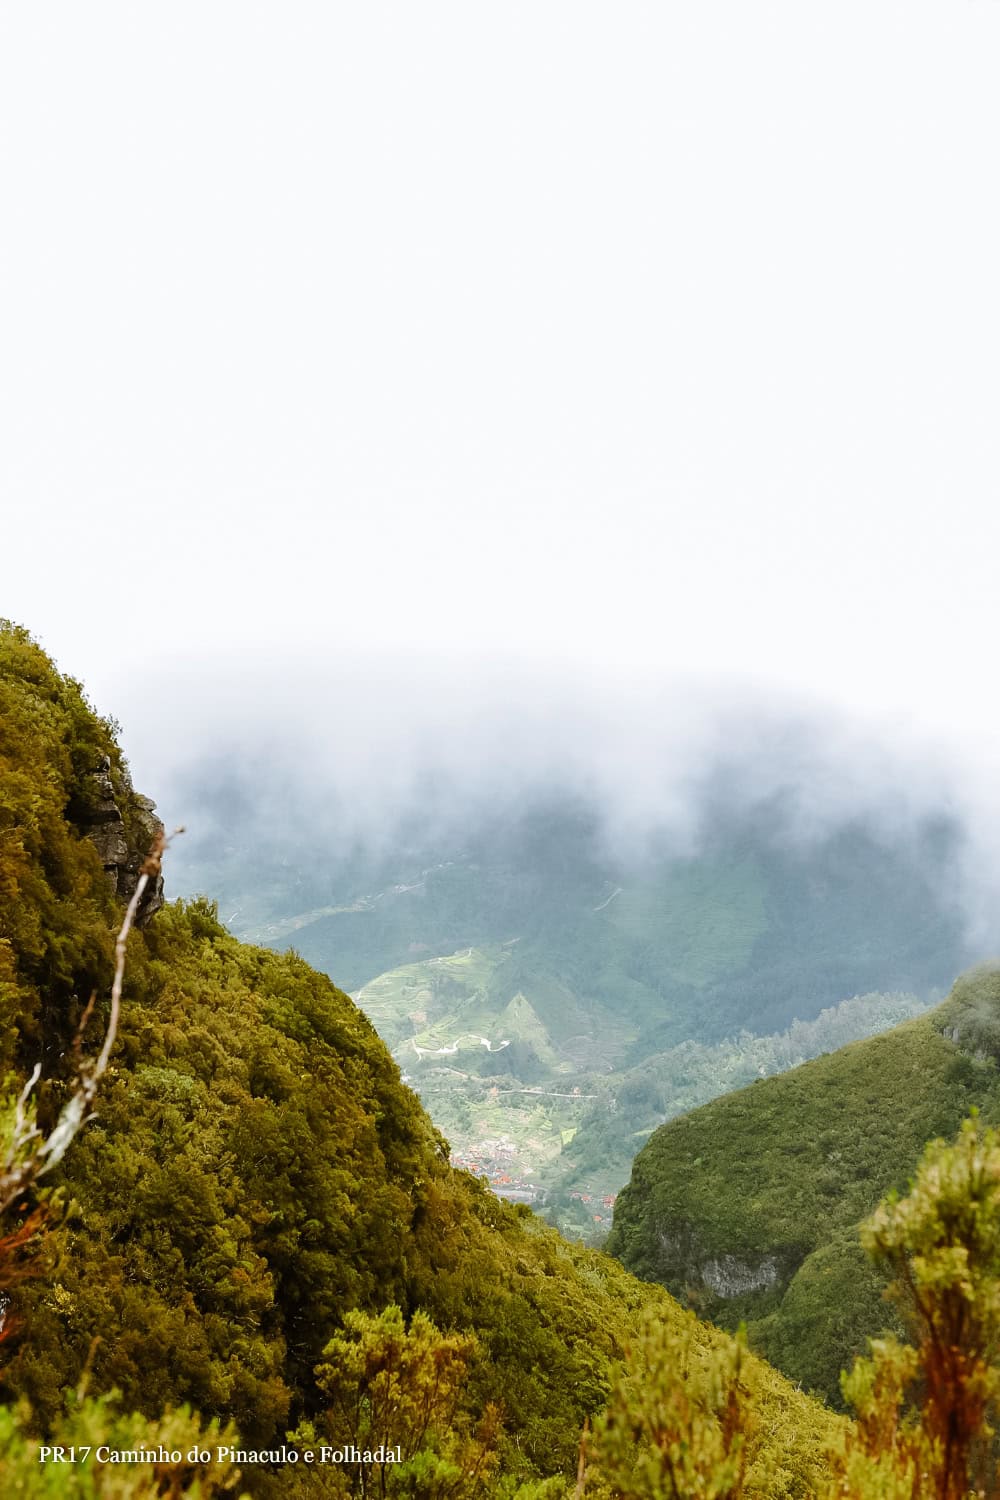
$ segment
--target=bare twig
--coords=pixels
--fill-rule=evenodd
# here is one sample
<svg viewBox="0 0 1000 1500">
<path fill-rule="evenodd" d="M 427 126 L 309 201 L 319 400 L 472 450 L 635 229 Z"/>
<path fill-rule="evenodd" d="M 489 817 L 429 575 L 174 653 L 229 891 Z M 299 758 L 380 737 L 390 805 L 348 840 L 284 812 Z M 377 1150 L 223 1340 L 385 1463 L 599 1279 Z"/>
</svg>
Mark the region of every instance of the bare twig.
<svg viewBox="0 0 1000 1500">
<path fill-rule="evenodd" d="M 0 1215 L 39 1178 L 56 1166 L 81 1128 L 94 1113 L 97 1087 L 107 1068 L 118 1030 L 125 969 L 127 939 L 149 882 L 160 873 L 162 857 L 172 838 L 184 830 L 178 827 L 170 839 L 160 830 L 141 869 L 135 890 L 128 904 L 115 944 L 115 967 L 111 990 L 110 1014 L 102 1048 L 92 1065 L 81 1058 L 82 1036 L 95 1004 L 93 995 L 84 1012 L 74 1040 L 78 1079 L 76 1088 L 62 1109 L 51 1133 L 43 1138 L 35 1123 L 28 1102 L 41 1073 L 41 1064 L 36 1064 L 17 1101 L 11 1140 L 0 1170 Z"/>
</svg>

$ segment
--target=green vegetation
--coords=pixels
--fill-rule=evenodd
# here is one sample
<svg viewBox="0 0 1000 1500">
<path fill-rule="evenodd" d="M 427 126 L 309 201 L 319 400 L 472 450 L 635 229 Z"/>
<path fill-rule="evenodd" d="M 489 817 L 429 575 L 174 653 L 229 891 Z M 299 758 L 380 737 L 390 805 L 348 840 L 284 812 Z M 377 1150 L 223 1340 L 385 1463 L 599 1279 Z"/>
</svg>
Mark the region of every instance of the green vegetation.
<svg viewBox="0 0 1000 1500">
<path fill-rule="evenodd" d="M 111 973 L 111 934 L 114 906 L 92 844 L 74 835 L 73 822 L 86 817 L 92 792 L 88 772 L 110 755 L 119 787 L 124 791 L 121 761 L 110 726 L 93 716 L 77 683 L 56 673 L 25 632 L 0 624 L 0 1074 L 22 1057 L 41 1051 L 48 1065 L 58 1054 L 52 1039 L 72 1028 L 79 1017 L 79 995 L 106 989 Z"/>
<path fill-rule="evenodd" d="M 317 1367 L 317 1382 L 326 1405 L 317 1423 L 309 1423 L 294 1437 L 298 1443 L 315 1443 L 319 1437 L 338 1448 L 353 1444 L 374 1454 L 383 1449 L 383 1457 L 360 1463 L 358 1487 L 363 1494 L 439 1488 L 448 1495 L 472 1495 L 494 1474 L 498 1458 L 497 1445 L 502 1423 L 500 1408 L 490 1403 L 476 1424 L 463 1409 L 461 1394 L 478 1348 L 476 1338 L 467 1334 L 443 1335 L 424 1313 L 417 1311 L 407 1329 L 399 1307 L 390 1306 L 378 1316 L 348 1313 L 343 1334 L 334 1337 L 324 1350 L 324 1363 Z M 384 1459 L 385 1448 L 394 1449 L 399 1462 L 390 1466 Z"/>
<path fill-rule="evenodd" d="M 266 1500 L 379 1494 L 385 1500 L 567 1500 L 571 1493 L 628 1500 L 773 1500 L 837 1496 L 953 1500 L 991 1492 L 1000 1318 L 1000 1136 L 970 1123 L 955 1147 L 930 1146 L 908 1199 L 888 1198 L 857 1239 L 856 1224 L 886 1188 L 903 1182 L 928 1135 L 950 1133 L 971 1103 L 1000 1119 L 1000 966 L 972 971 L 938 1010 L 670 1121 L 651 1136 L 620 1205 L 614 1244 L 646 1277 L 669 1273 L 718 1318 L 750 1313 L 749 1340 L 827 1391 L 836 1365 L 890 1319 L 914 1342 L 878 1337 L 842 1385 L 859 1418 L 851 1426 L 799 1392 L 754 1354 L 606 1256 L 572 1243 L 450 1164 L 448 1151 L 366 1015 L 301 957 L 245 945 L 227 932 L 207 900 L 168 905 L 129 938 L 124 1013 L 112 1067 L 100 1082 L 99 1114 L 75 1139 L 52 1186 L 17 1203 L 0 1236 L 0 1286 L 4 1293 L 0 1479 L 5 1495 L 119 1497 L 251 1495 Z M 0 628 L 0 941 L 8 1102 L 36 1058 L 45 1066 L 36 1117 L 45 1132 L 74 1088 L 74 1039 L 91 992 L 106 996 L 120 905 L 91 838 L 95 769 L 113 785 L 131 843 L 142 824 L 112 733 L 22 631 Z M 386 1015 L 459 1061 L 478 1060 L 477 1085 L 501 1093 L 495 1061 L 513 1050 L 568 1079 L 559 1011 L 562 980 L 532 981 L 513 941 L 417 960 L 372 988 Z M 756 1071 L 789 1066 L 806 1050 L 920 1003 L 909 995 L 862 996 L 770 1037 L 669 1047 L 616 1084 L 635 1121 Z M 206 1462 L 204 1450 L 377 1443 L 398 1448 L 402 1461 L 337 1459 L 321 1470 L 230 1456 Z M 107 1468 L 40 1464 L 40 1440 L 66 1446 L 180 1450 L 184 1456 Z M 617 1125 L 600 1134 L 611 1087 L 594 1101 L 570 1094 L 566 1122 L 551 1131 L 567 1161 L 591 1139 L 613 1147 Z M 714 970 L 685 949 L 677 963 L 708 990 Z M 728 892 L 745 935 L 762 912 Z M 710 927 L 727 964 L 739 948 Z M 880 1300 L 890 1276 L 894 1311 Z"/>
<path fill-rule="evenodd" d="M 892 840 L 859 823 L 802 844 L 790 837 L 790 803 L 781 797 L 752 813 L 706 794 L 704 826 L 696 854 L 656 834 L 640 846 L 611 845 L 595 806 L 545 794 L 528 806 L 462 809 L 461 822 L 416 808 L 386 844 L 348 849 L 315 831 L 315 815 L 296 816 L 301 791 L 279 786 L 283 824 L 253 806 L 253 768 L 235 764 L 208 781 L 210 831 L 178 851 L 182 888 L 220 893 L 221 909 L 240 935 L 280 949 L 288 945 L 352 990 L 460 1160 L 541 1209 L 562 1230 L 599 1245 L 610 1228 L 612 1201 L 629 1176 L 632 1159 L 657 1125 L 718 1095 L 904 1020 L 938 1000 L 966 958 L 945 878 L 955 833 L 944 825 Z M 274 767 L 260 777 L 272 792 Z"/>
<path fill-rule="evenodd" d="M 883 1280 L 863 1259 L 857 1245 L 857 1225 L 886 1191 L 904 1188 L 927 1139 L 953 1133 L 971 1106 L 978 1106 L 987 1120 L 1000 1119 L 996 1017 L 1000 1016 L 1000 969 L 985 965 L 960 978 L 948 1000 L 928 1015 L 710 1103 L 660 1128 L 635 1160 L 631 1182 L 619 1197 L 608 1248 L 638 1275 L 662 1283 L 703 1313 L 730 1327 L 747 1318 L 751 1344 L 802 1385 L 837 1401 L 840 1370 L 863 1350 L 868 1332 L 898 1326 L 882 1299 Z"/>
<path fill-rule="evenodd" d="M 57 1421 L 48 1437 L 50 1445 L 87 1457 L 79 1462 L 40 1462 L 38 1443 L 26 1434 L 31 1422 L 30 1411 L 0 1407 L 0 1479 L 4 1495 L 28 1500 L 150 1500 L 159 1496 L 183 1495 L 190 1500 L 245 1497 L 239 1469 L 232 1461 L 218 1458 L 218 1447 L 230 1447 L 237 1441 L 234 1428 L 220 1428 L 218 1423 L 203 1425 L 186 1407 L 171 1411 L 154 1420 L 136 1414 L 122 1415 L 117 1392 L 98 1398 L 69 1398 L 66 1414 Z M 144 1451 L 158 1455 L 147 1462 L 101 1467 L 95 1456 L 101 1446 L 120 1452 Z M 180 1464 L 159 1459 L 160 1448 L 183 1455 Z M 207 1461 L 188 1459 L 194 1447 L 210 1455 Z"/>
<path fill-rule="evenodd" d="M 453 976 L 495 1008 L 520 991 L 528 997 L 554 1045 L 576 1068 L 630 1067 L 689 1039 L 712 1045 L 739 1033 L 774 1034 L 854 995 L 876 992 L 941 993 L 961 966 L 965 952 L 957 915 L 935 882 L 951 853 L 953 830 L 930 827 L 913 840 L 885 841 L 859 823 L 800 847 L 786 837 L 790 809 L 781 801 L 752 814 L 723 807 L 707 813 L 701 850 L 692 855 L 664 838 L 641 851 L 610 848 L 596 807 L 550 798 L 490 816 L 471 808 L 459 836 L 416 814 L 390 854 L 313 843 L 290 812 L 284 837 L 266 832 L 264 818 L 224 780 L 211 790 L 216 820 L 208 836 L 179 852 L 181 889 L 212 891 L 237 935 L 280 948 L 290 943 L 354 994 L 394 971 L 420 970 L 411 980 L 428 980 L 427 961 L 482 949 L 492 967 L 504 949 L 503 973 Z M 406 1013 L 388 1005 L 397 1023 Z"/>
<path fill-rule="evenodd" d="M 566 1035 L 566 1015 L 578 1021 L 579 1011 L 572 993 L 529 981 L 515 961 L 517 943 L 415 961 L 378 977 L 359 992 L 358 1001 L 394 1054 L 459 1159 L 488 1173 L 504 1192 L 509 1182 L 544 1207 L 546 1217 L 564 1232 L 598 1244 L 611 1225 L 611 1200 L 627 1180 L 635 1154 L 656 1125 L 709 1099 L 920 1013 L 926 1006 L 915 996 L 869 994 L 824 1010 L 813 1021 L 797 1021 L 782 1034 L 758 1038 L 745 1031 L 722 1044 L 683 1043 L 622 1072 L 596 1066 L 602 1032 L 590 1039 Z M 490 1148 L 490 1142 L 505 1142 L 505 1156 Z M 553 1017 L 551 1028 L 542 1021 L 541 1012 Z"/>
<path fill-rule="evenodd" d="M 828 1451 L 829 1475 L 816 1487 L 816 1500 L 981 1500 L 997 1493 L 1000 1476 L 996 1438 L 1000 1385 L 1000 1134 L 966 1119 L 955 1145 L 938 1140 L 928 1145 L 907 1198 L 891 1193 L 861 1230 L 866 1253 L 892 1277 L 888 1290 L 899 1309 L 911 1342 L 878 1337 L 842 1378 L 843 1393 L 858 1415 L 841 1429 Z M 753 1446 L 762 1416 L 746 1378 L 742 1338 L 730 1349 L 699 1350 L 680 1330 L 652 1324 L 636 1340 L 588 1445 L 578 1493 L 585 1493 L 590 1476 L 611 1484 L 619 1500 L 740 1500 L 758 1486 L 777 1496 L 787 1492 L 767 1453 L 753 1459 Z"/>
<path fill-rule="evenodd" d="M 618 1193 L 629 1178 L 634 1157 L 657 1126 L 714 1098 L 885 1029 L 926 1009 L 916 996 L 872 994 L 853 998 L 822 1011 L 814 1021 L 797 1021 L 782 1034 L 760 1037 L 744 1032 L 729 1041 L 712 1046 L 689 1042 L 659 1054 L 621 1075 L 603 1080 L 597 1100 L 585 1103 L 578 1128 L 560 1158 L 546 1194 L 546 1214 L 565 1232 L 592 1235 L 590 1206 Z"/>
<path fill-rule="evenodd" d="M 966 1121 L 954 1146 L 938 1140 L 928 1145 L 906 1199 L 891 1194 L 861 1230 L 868 1253 L 894 1275 L 888 1292 L 898 1306 L 912 1343 L 905 1345 L 894 1339 L 872 1341 L 870 1358 L 859 1359 L 843 1381 L 843 1391 L 858 1413 L 858 1425 L 846 1432 L 844 1452 L 834 1460 L 838 1492 L 865 1497 L 904 1496 L 914 1500 L 959 1500 L 996 1494 L 1000 1476 L 994 1440 L 1000 1392 L 1000 1133 L 982 1130 L 975 1118 Z M 907 1396 L 920 1404 L 906 1408 Z"/>
<path fill-rule="evenodd" d="M 428 1358 L 451 1362 L 454 1400 L 430 1411 L 406 1492 L 429 1499 L 471 1464 L 502 1488 L 575 1474 L 580 1428 L 604 1406 L 627 1340 L 650 1311 L 671 1328 L 689 1325 L 668 1295 L 640 1284 L 611 1259 L 567 1242 L 523 1208 L 503 1203 L 448 1160 L 448 1151 L 371 1025 L 349 998 L 297 956 L 244 945 L 224 930 L 210 902 L 170 904 L 130 937 L 120 1040 L 101 1088 L 98 1117 L 74 1141 L 47 1202 L 48 1234 L 29 1277 L 10 1289 L 20 1331 L 4 1347 L 5 1492 L 44 1493 L 44 1479 L 24 1479 L 33 1436 L 113 1431 L 129 1441 L 175 1422 L 194 1438 L 198 1422 L 233 1424 L 244 1446 L 272 1445 L 291 1431 L 338 1432 L 346 1402 L 380 1399 L 367 1362 L 363 1381 L 350 1351 L 364 1347 L 419 1388 Z M 85 826 L 89 778 L 107 755 L 124 804 L 130 792 L 111 734 L 23 631 L 0 627 L 1 751 L 0 857 L 8 1058 L 15 1087 L 40 1053 L 45 1067 L 38 1120 L 52 1120 L 71 1086 L 77 1023 L 92 990 L 106 997 L 119 909 Z M 759 1361 L 748 1359 L 746 1377 L 764 1417 L 749 1460 L 782 1469 L 789 1496 L 815 1489 L 838 1423 Z M 249 1466 L 239 1482 L 261 1497 L 292 1494 L 287 1475 Z M 696 1336 L 705 1348 L 728 1350 L 727 1336 L 701 1327 Z M 82 1385 L 97 1393 L 98 1406 L 73 1398 Z M 332 1470 L 319 1493 L 337 1494 Z"/>
</svg>

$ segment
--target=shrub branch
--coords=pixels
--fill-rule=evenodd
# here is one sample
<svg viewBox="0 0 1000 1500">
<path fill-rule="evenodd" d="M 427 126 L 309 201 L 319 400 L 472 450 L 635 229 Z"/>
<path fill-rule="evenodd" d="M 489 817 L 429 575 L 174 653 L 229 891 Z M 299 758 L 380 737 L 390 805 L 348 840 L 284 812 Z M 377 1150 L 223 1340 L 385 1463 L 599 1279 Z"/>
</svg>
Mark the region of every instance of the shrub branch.
<svg viewBox="0 0 1000 1500">
<path fill-rule="evenodd" d="M 48 1136 L 44 1136 L 35 1123 L 32 1095 L 41 1074 L 41 1063 L 35 1065 L 16 1102 L 10 1141 L 0 1171 L 0 1215 L 60 1161 L 84 1124 L 94 1115 L 98 1085 L 106 1071 L 117 1036 L 125 969 L 127 940 L 149 882 L 160 874 L 162 857 L 172 838 L 183 831 L 180 827 L 168 839 L 161 828 L 141 868 L 136 887 L 127 906 L 115 945 L 115 966 L 111 990 L 109 1019 L 100 1053 L 92 1063 L 81 1057 L 82 1036 L 93 1010 L 94 997 L 88 1002 L 74 1040 L 74 1054 L 77 1060 L 77 1084 Z"/>
</svg>

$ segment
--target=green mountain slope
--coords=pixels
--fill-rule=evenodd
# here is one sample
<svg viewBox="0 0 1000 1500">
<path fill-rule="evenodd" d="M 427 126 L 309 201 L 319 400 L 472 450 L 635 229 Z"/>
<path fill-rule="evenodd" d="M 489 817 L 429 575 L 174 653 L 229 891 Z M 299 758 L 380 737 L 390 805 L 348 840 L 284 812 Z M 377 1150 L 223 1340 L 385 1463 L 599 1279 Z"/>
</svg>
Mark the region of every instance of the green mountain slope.
<svg viewBox="0 0 1000 1500">
<path fill-rule="evenodd" d="M 865 1334 L 892 1321 L 878 1282 L 857 1247 L 856 1225 L 891 1188 L 904 1189 L 927 1139 L 952 1135 L 971 1106 L 977 1106 L 989 1122 L 1000 1117 L 1000 966 L 984 965 L 962 976 L 946 1002 L 927 1015 L 703 1106 L 657 1129 L 635 1160 L 630 1183 L 618 1199 L 608 1248 L 634 1273 L 662 1284 L 725 1327 L 750 1319 L 751 1342 L 793 1378 L 836 1401 L 838 1371 L 863 1349 Z"/>
<path fill-rule="evenodd" d="M 758 1037 L 745 1032 L 715 1046 L 689 1042 L 656 1054 L 642 1064 L 601 1082 L 602 1088 L 593 1100 L 586 1099 L 576 1132 L 564 1143 L 545 1197 L 547 1217 L 578 1234 L 595 1222 L 610 1229 L 612 1211 L 608 1203 L 629 1179 L 634 1158 L 655 1129 L 668 1120 L 709 1101 L 866 1036 L 873 1035 L 926 1010 L 926 1005 L 915 996 L 902 994 L 872 994 L 855 997 L 823 1010 L 813 1021 L 798 1021 L 781 1033 Z"/>
<path fill-rule="evenodd" d="M 568 1036 L 587 1036 L 631 1065 L 684 1040 L 720 1041 L 742 1029 L 768 1035 L 852 996 L 877 991 L 944 992 L 965 952 L 958 914 L 935 883 L 956 846 L 954 829 L 928 826 L 920 835 L 891 837 L 857 822 L 804 845 L 789 838 L 790 805 L 780 798 L 750 813 L 729 802 L 706 803 L 704 838 L 694 854 L 664 836 L 630 852 L 608 844 L 597 806 L 539 794 L 494 813 L 472 808 L 460 836 L 416 817 L 392 853 L 311 841 L 291 813 L 281 841 L 238 802 L 229 817 L 206 814 L 206 829 L 178 859 L 181 891 L 218 893 L 221 913 L 238 936 L 280 948 L 290 946 L 355 993 L 383 974 L 428 959 L 516 943 L 508 968 L 521 989 L 556 986 L 558 1023 Z M 202 796 L 230 805 L 206 769 Z"/>
<path fill-rule="evenodd" d="M 966 958 L 957 915 L 934 885 L 954 846 L 955 831 L 943 826 L 891 839 L 858 822 L 805 845 L 789 837 L 790 805 L 781 799 L 749 813 L 720 795 L 706 802 L 704 837 L 696 854 L 663 836 L 627 850 L 609 843 L 596 806 L 547 794 L 495 811 L 472 808 L 459 836 L 451 825 L 414 812 L 392 850 L 312 840 L 287 788 L 282 836 L 233 791 L 239 768 L 215 777 L 205 767 L 203 794 L 218 799 L 190 850 L 180 851 L 182 889 L 222 891 L 222 910 L 239 934 L 281 950 L 290 947 L 350 988 L 462 1160 L 488 1173 L 500 1189 L 543 1207 L 562 1228 L 598 1241 L 610 1225 L 611 1202 L 643 1140 L 660 1122 L 718 1093 L 893 1023 L 939 997 Z M 834 1028 L 819 1025 L 822 1014 L 847 1002 Z M 798 1026 L 798 1051 L 776 1041 Z"/>
<path fill-rule="evenodd" d="M 723 1336 L 690 1323 L 667 1294 L 644 1287 L 611 1259 L 567 1243 L 525 1209 L 504 1203 L 448 1160 L 448 1150 L 366 1017 L 343 992 L 297 957 L 243 944 L 225 930 L 207 901 L 167 905 L 130 938 L 122 1028 L 94 1121 L 76 1139 L 61 1168 L 63 1196 L 44 1263 L 12 1293 L 21 1330 L 0 1372 L 6 1398 L 27 1397 L 40 1431 L 57 1421 L 85 1369 L 92 1394 L 117 1388 L 123 1405 L 150 1420 L 187 1401 L 208 1418 L 233 1419 L 248 1446 L 277 1440 L 295 1424 L 317 1419 L 323 1402 L 315 1371 L 325 1345 L 350 1311 L 375 1312 L 395 1302 L 407 1318 L 421 1308 L 442 1328 L 474 1333 L 479 1347 L 461 1396 L 471 1422 L 492 1401 L 503 1413 L 502 1468 L 511 1481 L 533 1475 L 574 1474 L 580 1425 L 606 1398 L 613 1367 L 646 1309 L 702 1345 Z M 7 1064 L 18 1081 L 41 1055 L 40 1124 L 49 1126 L 72 1078 L 73 1037 L 88 994 L 107 995 L 111 966 L 110 934 L 120 915 L 117 866 L 108 868 L 108 840 L 94 829 L 120 825 L 120 868 L 133 867 L 139 818 L 110 725 L 93 718 L 77 685 L 61 677 L 24 632 L 0 626 L 0 980 Z M 754 1456 L 780 1464 L 782 1494 L 804 1496 L 814 1489 L 834 1420 L 756 1360 L 746 1372 L 762 1413 Z M 252 1470 L 247 1479 L 262 1496 L 280 1494 L 264 1472 Z M 89 801 L 97 767 L 103 821 L 95 825 Z"/>
<path fill-rule="evenodd" d="M 363 988 L 356 997 L 452 1145 L 454 1159 L 489 1177 L 500 1192 L 543 1208 L 550 1223 L 590 1241 L 610 1229 L 614 1197 L 628 1179 L 633 1158 L 653 1130 L 664 1121 L 711 1098 L 890 1026 L 927 1008 L 915 996 L 870 994 L 846 1001 L 777 1035 L 757 1038 L 746 1032 L 714 1046 L 690 1041 L 655 1055 L 636 1067 L 610 1071 L 600 1060 L 600 1040 L 568 1035 L 564 1018 L 578 1016 L 571 999 L 555 984 L 533 983 L 513 963 L 516 943 L 424 960 L 389 972 Z"/>
</svg>

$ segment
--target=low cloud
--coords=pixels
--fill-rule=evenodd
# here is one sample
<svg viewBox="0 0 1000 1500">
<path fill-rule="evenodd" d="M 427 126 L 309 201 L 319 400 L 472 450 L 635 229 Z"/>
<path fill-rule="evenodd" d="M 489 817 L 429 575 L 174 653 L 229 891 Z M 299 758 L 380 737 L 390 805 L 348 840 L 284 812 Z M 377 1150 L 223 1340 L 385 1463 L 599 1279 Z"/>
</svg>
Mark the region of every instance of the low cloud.
<svg viewBox="0 0 1000 1500">
<path fill-rule="evenodd" d="M 944 899 L 959 903 L 976 951 L 1000 947 L 1000 802 L 985 758 L 886 722 L 849 717 L 822 704 L 732 681 L 599 680 L 578 672 L 537 672 L 505 663 L 417 662 L 377 656 L 343 662 L 298 656 L 293 665 L 280 656 L 231 661 L 204 673 L 158 667 L 118 685 L 116 706 L 137 784 L 156 798 L 166 819 L 190 826 L 190 850 L 237 831 L 240 842 L 323 849 L 338 863 L 359 847 L 389 855 L 402 830 L 419 823 L 424 836 L 460 840 L 464 829 L 522 815 L 541 799 L 570 798 L 592 809 L 602 834 L 618 858 L 638 857 L 665 836 L 676 849 L 695 851 L 711 817 L 772 811 L 775 840 L 809 842 L 823 839 L 845 824 L 863 822 L 874 837 L 889 842 L 908 841 L 916 858 L 926 858 L 926 829 L 950 824 L 956 831 L 954 861 L 934 874 Z"/>
</svg>

